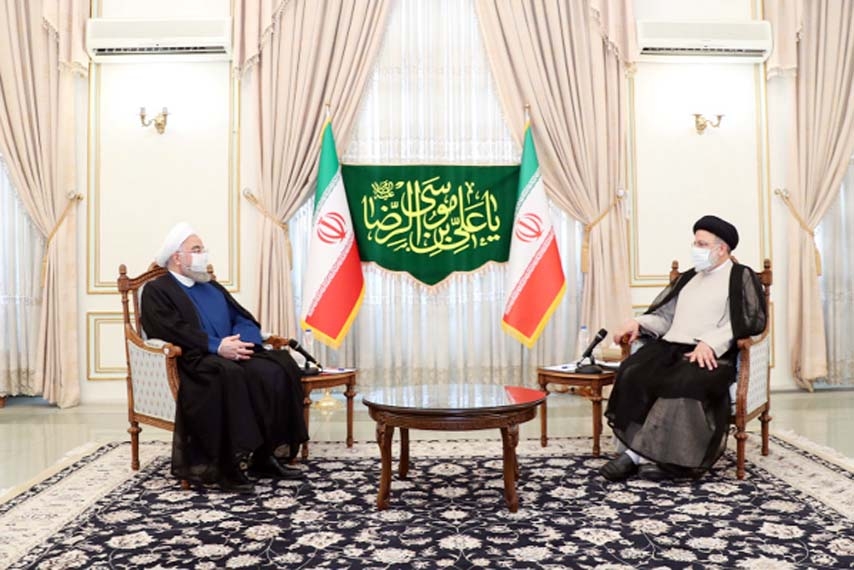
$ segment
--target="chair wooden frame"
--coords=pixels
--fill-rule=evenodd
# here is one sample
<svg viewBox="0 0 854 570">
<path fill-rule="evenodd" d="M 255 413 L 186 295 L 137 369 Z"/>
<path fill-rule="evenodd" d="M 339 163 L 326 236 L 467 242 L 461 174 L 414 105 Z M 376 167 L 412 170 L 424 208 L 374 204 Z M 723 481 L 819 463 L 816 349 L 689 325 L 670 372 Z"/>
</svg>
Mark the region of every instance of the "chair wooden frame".
<svg viewBox="0 0 854 570">
<path fill-rule="evenodd" d="M 730 416 L 729 423 L 734 426 L 734 436 L 736 440 L 736 453 L 737 459 L 736 474 L 738 479 L 744 479 L 746 473 L 745 466 L 746 457 L 747 423 L 757 417 L 761 423 L 761 454 L 766 457 L 769 453 L 769 423 L 772 418 L 770 414 L 770 371 L 768 362 L 760 374 L 750 368 L 753 360 L 753 353 L 760 344 L 770 342 L 771 315 L 769 310 L 765 328 L 759 335 L 736 340 L 738 350 L 737 363 L 737 375 L 734 402 L 734 411 Z M 764 259 L 763 270 L 758 273 L 766 303 L 766 307 L 770 307 L 770 290 L 773 280 L 770 259 Z M 673 260 L 669 275 L 670 283 L 674 283 L 680 274 L 678 261 Z M 621 344 L 624 359 L 631 350 L 624 338 Z M 761 385 L 751 385 L 751 372 L 754 376 L 753 381 L 759 380 Z M 754 399 L 759 395 L 759 400 Z"/>
<path fill-rule="evenodd" d="M 159 348 L 147 343 L 143 340 L 140 313 L 140 291 L 145 284 L 167 273 L 165 268 L 154 266 L 144 273 L 134 278 L 128 277 L 126 265 L 121 264 L 119 268 L 118 289 L 121 296 L 124 329 L 127 370 L 127 389 L 129 432 L 131 440 L 131 469 L 139 470 L 139 436 L 141 423 L 174 432 L 174 422 L 135 411 L 133 369 L 131 365 L 130 342 L 146 353 L 162 355 L 169 387 L 174 400 L 176 401 L 180 382 L 176 359 L 182 354 L 181 347 L 165 342 Z"/>
<path fill-rule="evenodd" d="M 132 365 L 131 344 L 136 351 L 162 359 L 166 380 L 174 402 L 176 402 L 180 383 L 177 363 L 177 359 L 182 353 L 181 347 L 167 342 L 156 340 L 144 340 L 141 323 L 140 298 L 142 286 L 167 273 L 166 269 L 152 264 L 147 271 L 136 277 L 128 277 L 126 265 L 119 265 L 118 289 L 121 296 L 127 370 L 127 389 L 129 432 L 131 440 L 131 469 L 139 470 L 139 435 L 142 430 L 140 424 L 149 425 L 174 432 L 174 422 L 151 414 L 138 411 L 134 390 L 134 371 Z M 265 344 L 276 350 L 282 349 L 287 346 L 288 339 L 278 336 L 270 336 L 264 340 Z M 212 266 L 208 265 L 207 272 L 215 279 Z M 187 482 L 182 480 L 182 486 L 187 487 Z"/>
</svg>

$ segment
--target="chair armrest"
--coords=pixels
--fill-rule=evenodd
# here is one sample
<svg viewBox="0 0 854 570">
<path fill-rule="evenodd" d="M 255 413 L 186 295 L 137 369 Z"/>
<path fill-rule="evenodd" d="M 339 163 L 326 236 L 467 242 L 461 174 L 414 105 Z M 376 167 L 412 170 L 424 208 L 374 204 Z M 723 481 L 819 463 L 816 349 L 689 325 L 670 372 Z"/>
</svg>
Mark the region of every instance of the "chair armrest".
<svg viewBox="0 0 854 570">
<path fill-rule="evenodd" d="M 289 338 L 271 334 L 272 333 L 262 333 L 262 338 L 264 347 L 270 350 L 281 350 L 287 347 L 290 339 Z"/>
<path fill-rule="evenodd" d="M 758 336 L 738 340 L 737 381 L 735 399 L 736 414 L 749 415 L 768 401 L 769 391 L 770 337 L 767 330 Z"/>
<path fill-rule="evenodd" d="M 181 353 L 181 347 L 156 339 L 142 341 L 137 335 L 127 335 L 126 342 L 128 354 L 129 380 L 128 389 L 133 412 L 168 421 L 174 421 L 175 408 L 180 382 L 177 363 L 177 358 Z"/>
<path fill-rule="evenodd" d="M 167 356 L 167 358 L 176 358 L 182 354 L 182 351 L 180 347 L 172 344 L 160 339 L 147 339 L 140 344 L 135 342 L 141 348 L 153 352 L 161 352 Z"/>
<path fill-rule="evenodd" d="M 630 343 L 628 342 L 629 336 L 628 334 L 624 335 L 620 340 L 619 344 L 621 351 L 621 360 L 625 360 L 630 355 L 635 352 L 645 344 L 648 342 L 658 337 L 643 333 L 637 337 L 634 342 Z"/>
</svg>

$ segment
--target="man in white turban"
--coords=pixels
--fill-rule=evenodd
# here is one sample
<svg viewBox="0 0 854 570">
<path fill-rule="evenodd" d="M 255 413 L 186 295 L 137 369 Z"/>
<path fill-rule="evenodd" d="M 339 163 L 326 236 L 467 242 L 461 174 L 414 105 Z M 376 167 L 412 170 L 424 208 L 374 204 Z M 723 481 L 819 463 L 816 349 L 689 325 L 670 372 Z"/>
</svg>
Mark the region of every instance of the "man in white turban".
<svg viewBox="0 0 854 570">
<path fill-rule="evenodd" d="M 303 394 L 299 367 L 287 351 L 267 351 L 263 349 L 260 326 L 253 316 L 207 273 L 208 257 L 203 242 L 188 223 L 182 222 L 171 229 L 156 257 L 157 264 L 169 272 L 147 284 L 142 293 L 142 325 L 148 335 L 180 346 L 183 350 L 177 364 L 181 381 L 178 395 L 172 456 L 172 473 L 177 477 L 204 484 L 216 484 L 225 491 L 252 492 L 254 487 L 247 473 L 262 477 L 297 478 L 302 472 L 282 461 L 294 456 L 300 444 L 308 439 L 303 413 Z"/>
</svg>

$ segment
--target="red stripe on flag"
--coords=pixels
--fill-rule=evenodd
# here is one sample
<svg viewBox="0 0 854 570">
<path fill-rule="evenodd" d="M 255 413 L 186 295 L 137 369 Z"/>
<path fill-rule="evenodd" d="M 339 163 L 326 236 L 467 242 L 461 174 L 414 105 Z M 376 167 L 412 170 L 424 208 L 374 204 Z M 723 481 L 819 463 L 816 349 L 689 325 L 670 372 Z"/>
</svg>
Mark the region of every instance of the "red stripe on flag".
<svg viewBox="0 0 854 570">
<path fill-rule="evenodd" d="M 360 259 L 355 241 L 353 241 L 340 267 L 329 283 L 321 299 L 317 302 L 314 312 L 306 316 L 305 321 L 313 329 L 328 336 L 333 339 L 337 339 L 359 300 L 364 281 L 360 263 Z"/>
<path fill-rule="evenodd" d="M 516 299 L 515 303 L 504 315 L 502 320 L 520 333 L 529 338 L 533 336 L 542 321 L 546 316 L 552 304 L 564 285 L 564 281 L 558 249 L 553 236 L 545 253 L 539 260 Z"/>
</svg>

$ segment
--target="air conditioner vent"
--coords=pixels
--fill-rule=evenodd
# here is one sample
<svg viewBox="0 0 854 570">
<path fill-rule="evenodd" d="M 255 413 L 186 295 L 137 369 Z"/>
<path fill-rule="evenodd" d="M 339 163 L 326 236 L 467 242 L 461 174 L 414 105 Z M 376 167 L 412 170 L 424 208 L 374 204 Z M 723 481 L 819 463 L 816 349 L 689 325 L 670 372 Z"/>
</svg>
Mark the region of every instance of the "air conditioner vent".
<svg viewBox="0 0 854 570">
<path fill-rule="evenodd" d="M 772 47 L 771 27 L 769 22 L 745 20 L 733 22 L 662 22 L 638 21 L 638 44 L 640 51 L 640 61 L 678 62 L 693 61 L 736 62 L 759 63 L 765 61 L 770 54 Z"/>
<path fill-rule="evenodd" d="M 91 58 L 98 63 L 141 61 L 149 56 L 153 59 L 161 59 L 176 56 L 181 56 L 195 60 L 229 60 L 231 53 L 231 19 L 165 20 L 141 20 L 96 18 L 87 22 L 86 46 Z"/>
<path fill-rule="evenodd" d="M 681 56 L 729 56 L 754 58 L 761 57 L 765 54 L 765 51 L 760 49 L 706 48 L 662 48 L 648 47 L 641 50 L 641 54 L 656 55 Z"/>
<path fill-rule="evenodd" d="M 93 50 L 96 56 L 120 55 L 137 54 L 159 55 L 176 54 L 227 54 L 226 50 L 220 46 L 190 46 L 174 47 L 165 46 L 161 47 L 119 48 L 97 48 Z"/>
</svg>

